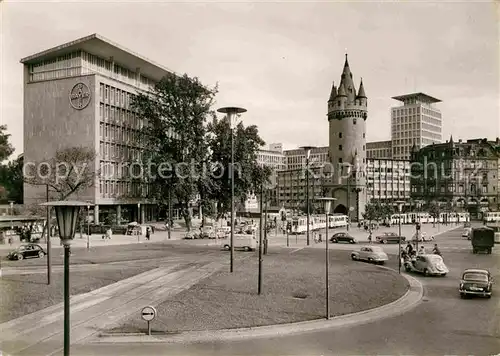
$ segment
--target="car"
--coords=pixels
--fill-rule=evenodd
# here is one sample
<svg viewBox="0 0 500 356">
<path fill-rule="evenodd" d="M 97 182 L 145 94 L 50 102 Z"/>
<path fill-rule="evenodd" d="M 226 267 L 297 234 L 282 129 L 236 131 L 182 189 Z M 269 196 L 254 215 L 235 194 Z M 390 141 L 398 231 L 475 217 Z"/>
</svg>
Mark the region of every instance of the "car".
<svg viewBox="0 0 500 356">
<path fill-rule="evenodd" d="M 45 257 L 46 253 L 41 246 L 37 244 L 30 243 L 28 244 L 22 244 L 17 248 L 13 250 L 8 254 L 7 258 L 11 260 L 21 260 L 27 258 L 33 258 L 37 257 L 41 258 Z"/>
<path fill-rule="evenodd" d="M 357 261 L 365 261 L 380 264 L 384 264 L 388 259 L 387 255 L 381 247 L 377 246 L 364 246 L 356 250 L 351 252 L 351 256 L 352 260 Z"/>
<path fill-rule="evenodd" d="M 462 237 L 465 237 L 470 240 L 471 236 L 472 229 L 471 227 L 468 227 L 464 228 L 464 229 L 462 233 Z"/>
<path fill-rule="evenodd" d="M 434 254 L 425 254 L 421 255 L 418 255 L 412 260 L 405 261 L 405 270 L 408 272 L 412 272 L 421 273 L 425 276 L 445 276 L 449 271 L 443 260 L 441 256 Z"/>
<path fill-rule="evenodd" d="M 330 242 L 334 243 L 343 242 L 347 242 L 352 244 L 356 243 L 356 239 L 347 233 L 345 232 L 338 232 L 340 233 L 336 233 L 330 238 Z"/>
<path fill-rule="evenodd" d="M 462 299 L 468 296 L 481 296 L 491 298 L 492 292 L 493 279 L 489 271 L 484 269 L 467 269 L 463 272 L 459 287 L 459 292 Z"/>
<path fill-rule="evenodd" d="M 246 251 L 254 251 L 258 245 L 258 241 L 256 240 L 255 235 L 243 234 L 234 234 L 234 248 L 236 249 L 240 249 L 240 248 Z M 230 241 L 223 243 L 221 247 L 225 250 L 230 250 L 231 248 Z"/>
<path fill-rule="evenodd" d="M 376 241 L 383 244 L 393 242 L 398 244 L 400 239 L 402 243 L 406 241 L 406 239 L 404 236 L 400 236 L 397 234 L 393 232 L 385 232 L 378 236 L 376 236 Z"/>
</svg>

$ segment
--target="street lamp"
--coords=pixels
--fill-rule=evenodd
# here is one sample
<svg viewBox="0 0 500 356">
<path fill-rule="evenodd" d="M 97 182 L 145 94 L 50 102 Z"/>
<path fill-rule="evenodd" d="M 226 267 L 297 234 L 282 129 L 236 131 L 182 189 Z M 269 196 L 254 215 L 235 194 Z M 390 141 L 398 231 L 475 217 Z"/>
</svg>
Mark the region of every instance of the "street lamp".
<svg viewBox="0 0 500 356">
<path fill-rule="evenodd" d="M 399 233 L 398 244 L 399 248 L 398 253 L 398 270 L 400 274 L 401 272 L 401 217 L 403 205 L 405 204 L 405 201 L 403 201 L 399 200 L 394 202 L 398 205 L 399 217 L 398 222 L 399 220 Z"/>
<path fill-rule="evenodd" d="M 55 207 L 58 229 L 61 241 L 64 248 L 64 356 L 69 356 L 70 350 L 70 297 L 69 274 L 70 245 L 75 235 L 77 219 L 80 208 L 89 205 L 88 203 L 76 201 L 54 201 L 56 202 L 43 203 L 39 205 L 44 206 Z"/>
<path fill-rule="evenodd" d="M 316 198 L 317 201 L 323 202 L 326 220 L 326 225 L 325 248 L 325 291 L 326 297 L 325 301 L 326 303 L 326 317 L 327 321 L 330 317 L 329 306 L 329 256 L 328 239 L 329 219 L 328 219 L 332 202 L 336 200 L 336 198 L 325 197 Z"/>
<path fill-rule="evenodd" d="M 88 202 L 87 207 L 87 250 L 89 250 L 90 244 L 89 240 L 90 232 L 90 202 Z"/>
<path fill-rule="evenodd" d="M 234 255 L 234 192 L 234 128 L 233 121 L 235 121 L 237 115 L 246 112 L 247 110 L 243 108 L 235 107 L 224 107 L 217 109 L 218 112 L 226 114 L 229 120 L 230 125 L 231 129 L 231 167 L 230 171 L 231 177 L 231 222 L 230 245 L 230 272 L 233 273 Z"/>
<path fill-rule="evenodd" d="M 310 214 L 309 193 L 309 168 L 310 156 L 311 150 L 315 148 L 314 146 L 302 146 L 301 149 L 305 150 L 306 156 L 306 203 L 307 225 L 307 246 L 311 245 L 310 244 Z"/>
</svg>

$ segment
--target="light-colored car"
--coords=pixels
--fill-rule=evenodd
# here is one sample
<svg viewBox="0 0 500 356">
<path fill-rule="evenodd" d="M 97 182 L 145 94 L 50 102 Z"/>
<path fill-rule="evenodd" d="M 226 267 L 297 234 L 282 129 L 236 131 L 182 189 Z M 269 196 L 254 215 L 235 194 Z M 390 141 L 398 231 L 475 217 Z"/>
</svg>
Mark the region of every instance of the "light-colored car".
<svg viewBox="0 0 500 356">
<path fill-rule="evenodd" d="M 365 261 L 380 264 L 384 264 L 388 259 L 387 255 L 381 247 L 377 246 L 364 246 L 351 252 L 351 256 L 352 260 L 359 261 Z"/>
<path fill-rule="evenodd" d="M 443 260 L 441 256 L 434 254 L 425 254 L 421 255 L 417 255 L 414 260 L 410 260 L 405 262 L 405 268 L 407 272 L 412 272 L 421 273 L 427 276 L 436 275 L 445 276 L 449 271 Z"/>
<path fill-rule="evenodd" d="M 235 234 L 234 237 L 234 247 L 235 249 L 240 248 L 245 250 L 246 251 L 251 251 L 255 250 L 258 244 L 257 239 L 256 241 L 255 235 L 245 234 Z M 222 246 L 223 249 L 228 250 L 231 248 L 230 241 L 225 241 L 223 245 Z"/>
<path fill-rule="evenodd" d="M 466 238 L 470 239 L 471 231 L 472 233 L 472 229 L 471 227 L 468 227 L 464 228 L 464 229 L 462 233 L 462 237 L 466 237 Z"/>
</svg>

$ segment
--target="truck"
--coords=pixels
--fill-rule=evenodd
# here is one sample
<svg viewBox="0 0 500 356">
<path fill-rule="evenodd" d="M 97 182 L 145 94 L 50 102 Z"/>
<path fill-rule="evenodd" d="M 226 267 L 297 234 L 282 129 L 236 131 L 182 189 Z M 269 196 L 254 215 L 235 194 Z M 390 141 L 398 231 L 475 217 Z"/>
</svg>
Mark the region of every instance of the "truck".
<svg viewBox="0 0 500 356">
<path fill-rule="evenodd" d="M 486 252 L 487 254 L 491 254 L 494 243 L 495 234 L 493 229 L 486 227 L 476 228 L 472 229 L 471 240 L 472 248 L 474 254 L 478 253 L 482 251 Z"/>
</svg>

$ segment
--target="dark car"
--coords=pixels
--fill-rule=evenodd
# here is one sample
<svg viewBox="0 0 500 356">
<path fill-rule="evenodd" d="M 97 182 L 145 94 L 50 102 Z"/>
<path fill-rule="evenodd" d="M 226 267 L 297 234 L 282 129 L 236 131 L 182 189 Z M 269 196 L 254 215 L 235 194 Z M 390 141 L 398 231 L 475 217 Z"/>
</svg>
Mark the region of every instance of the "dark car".
<svg viewBox="0 0 500 356">
<path fill-rule="evenodd" d="M 340 232 L 335 234 L 330 238 L 330 242 L 334 243 L 343 242 L 347 242 L 352 244 L 356 243 L 356 239 L 347 233 L 345 232 Z"/>
<path fill-rule="evenodd" d="M 491 254 L 495 243 L 494 238 L 495 233 L 493 229 L 486 227 L 482 227 L 480 228 L 476 228 L 472 229 L 471 240 L 472 247 L 473 249 L 473 253 L 476 254 L 480 252 L 486 252 L 487 254 Z"/>
<path fill-rule="evenodd" d="M 488 270 L 480 269 L 466 269 L 463 273 L 460 283 L 459 290 L 461 298 L 464 298 L 468 296 L 481 296 L 491 298 L 492 292 L 493 278 Z"/>
<path fill-rule="evenodd" d="M 388 243 L 394 242 L 395 243 L 399 243 L 399 240 L 401 240 L 401 242 L 405 242 L 406 238 L 403 236 L 399 236 L 398 234 L 391 232 L 385 232 L 378 236 L 376 236 L 376 241 L 383 244 Z"/>
<path fill-rule="evenodd" d="M 43 248 L 39 245 L 30 243 L 31 244 L 23 244 L 8 254 L 7 258 L 11 260 L 21 260 L 27 258 L 33 258 L 37 257 L 42 258 L 46 255 L 46 253 Z"/>
</svg>

